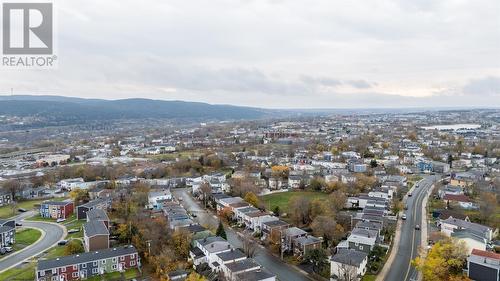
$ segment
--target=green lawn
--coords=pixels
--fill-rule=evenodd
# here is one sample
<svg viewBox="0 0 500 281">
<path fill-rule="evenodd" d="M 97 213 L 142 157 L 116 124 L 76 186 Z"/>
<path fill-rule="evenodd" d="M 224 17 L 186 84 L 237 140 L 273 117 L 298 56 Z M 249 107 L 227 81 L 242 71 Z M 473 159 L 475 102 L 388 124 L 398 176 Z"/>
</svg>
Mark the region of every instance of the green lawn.
<svg viewBox="0 0 500 281">
<path fill-rule="evenodd" d="M 294 196 L 306 197 L 312 200 L 315 199 L 326 199 L 328 196 L 328 194 L 322 192 L 308 191 L 291 191 L 287 192 L 282 192 L 261 196 L 260 199 L 264 202 L 267 209 L 272 211 L 278 205 L 282 213 L 288 211 L 288 204 L 290 199 Z"/>
<path fill-rule="evenodd" d="M 69 234 L 68 233 L 67 239 L 75 238 L 79 238 L 83 237 L 83 232 L 82 227 L 86 220 L 76 220 L 76 217 L 75 219 L 66 221 L 64 224 L 68 231 L 72 229 L 79 229 L 80 231 L 75 233 Z"/>
<path fill-rule="evenodd" d="M 41 236 L 41 232 L 39 230 L 30 228 L 26 228 L 21 230 L 16 233 L 16 242 L 13 249 L 17 250 L 21 249 L 32 244 L 37 241 L 40 237 Z"/>
<path fill-rule="evenodd" d="M 36 263 L 34 262 L 29 262 L 31 263 L 21 265 L 19 266 L 0 273 L 0 280 L 7 281 L 16 281 L 35 280 L 35 271 Z"/>
<path fill-rule="evenodd" d="M 112 272 L 114 273 L 109 273 L 102 275 L 96 276 L 86 279 L 88 281 L 92 281 L 111 280 L 121 280 L 121 273 L 119 272 Z M 136 278 L 140 276 L 140 272 L 137 269 L 133 268 L 135 269 L 130 269 L 125 271 L 124 274 L 125 280 L 128 280 Z"/>
<path fill-rule="evenodd" d="M 49 199 L 44 199 L 30 200 L 20 201 L 16 203 L 14 210 L 11 205 L 7 205 L 0 207 L 0 218 L 8 218 L 13 216 L 19 214 L 18 209 L 21 208 L 25 209 L 29 211 L 34 209 L 36 205 L 38 205 L 43 202 L 48 200 L 55 201 L 62 201 L 68 199 L 66 198 L 53 198 Z"/>
<path fill-rule="evenodd" d="M 374 281 L 376 279 L 376 275 L 366 274 L 366 276 L 365 274 L 361 280 L 362 281 Z"/>
</svg>

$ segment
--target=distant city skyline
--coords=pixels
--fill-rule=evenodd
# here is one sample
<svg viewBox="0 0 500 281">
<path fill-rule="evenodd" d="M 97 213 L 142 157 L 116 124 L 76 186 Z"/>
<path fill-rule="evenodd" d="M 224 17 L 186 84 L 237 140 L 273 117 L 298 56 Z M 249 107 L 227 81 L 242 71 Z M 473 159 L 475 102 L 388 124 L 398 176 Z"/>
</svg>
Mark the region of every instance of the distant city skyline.
<svg viewBox="0 0 500 281">
<path fill-rule="evenodd" d="M 0 70 L 0 93 L 7 95 L 13 94 L 47 95 L 109 99 L 142 98 L 191 101 L 268 108 L 372 108 L 395 107 L 500 107 L 500 25 L 498 21 L 500 2 L 493 0 L 463 1 L 450 0 L 436 1 L 423 0 L 411 1 L 315 1 L 314 5 L 306 1 L 250 1 L 215 0 L 211 1 L 119 1 L 75 0 L 54 2 L 57 13 L 56 43 L 59 51 L 58 68 L 45 70 Z"/>
</svg>

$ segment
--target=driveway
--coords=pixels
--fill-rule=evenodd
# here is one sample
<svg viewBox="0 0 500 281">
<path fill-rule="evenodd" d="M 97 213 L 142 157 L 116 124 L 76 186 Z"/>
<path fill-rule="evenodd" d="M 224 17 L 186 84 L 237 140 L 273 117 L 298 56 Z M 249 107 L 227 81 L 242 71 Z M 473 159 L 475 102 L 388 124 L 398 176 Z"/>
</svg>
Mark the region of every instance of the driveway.
<svg viewBox="0 0 500 281">
<path fill-rule="evenodd" d="M 306 275 L 295 268 L 283 262 L 277 257 L 272 254 L 262 246 L 259 246 L 254 259 L 265 268 L 276 275 L 279 280 L 284 281 L 299 281 L 314 280 Z M 173 189 L 172 192 L 176 198 L 183 198 L 181 203 L 187 211 L 197 215 L 195 219 L 200 225 L 208 225 L 213 228 L 217 227 L 219 223 L 219 219 L 213 214 L 203 209 L 191 196 L 186 188 L 181 189 Z M 235 248 L 242 248 L 242 243 L 239 237 L 235 231 L 229 228 L 225 228 L 228 242 Z"/>
<path fill-rule="evenodd" d="M 390 266 L 390 269 L 386 276 L 385 280 L 390 281 L 400 281 L 417 280 L 418 272 L 415 267 L 411 266 L 411 260 L 417 257 L 419 248 L 421 244 L 421 230 L 415 230 L 415 225 L 419 224 L 422 228 L 422 209 L 426 207 L 421 204 L 426 194 L 426 191 L 430 189 L 433 184 L 439 178 L 436 176 L 427 176 L 419 183 L 419 187 L 414 189 L 412 197 L 408 197 L 407 200 L 408 209 L 406 212 L 407 220 L 402 223 L 400 243 L 399 244 L 394 261 Z"/>
<path fill-rule="evenodd" d="M 16 217 L 16 222 L 22 222 L 24 227 L 35 228 L 42 231 L 41 239 L 29 246 L 19 251 L 13 253 L 0 260 L 0 272 L 2 272 L 40 254 L 55 245 L 59 241 L 65 237 L 66 233 L 64 226 L 54 223 L 31 221 L 26 221 L 23 219 L 33 215 L 32 213 L 26 212 Z"/>
</svg>

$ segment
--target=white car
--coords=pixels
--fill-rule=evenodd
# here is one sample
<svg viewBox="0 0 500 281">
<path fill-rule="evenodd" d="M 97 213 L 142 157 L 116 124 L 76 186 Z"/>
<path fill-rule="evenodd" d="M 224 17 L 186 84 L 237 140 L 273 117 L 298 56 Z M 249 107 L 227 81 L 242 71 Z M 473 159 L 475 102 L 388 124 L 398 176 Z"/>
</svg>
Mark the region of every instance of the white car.
<svg viewBox="0 0 500 281">
<path fill-rule="evenodd" d="M 58 223 L 60 223 L 66 221 L 66 219 L 60 218 L 55 221 Z"/>
<path fill-rule="evenodd" d="M 406 214 L 403 214 L 401 217 L 402 220 L 406 220 L 407 218 Z"/>
</svg>

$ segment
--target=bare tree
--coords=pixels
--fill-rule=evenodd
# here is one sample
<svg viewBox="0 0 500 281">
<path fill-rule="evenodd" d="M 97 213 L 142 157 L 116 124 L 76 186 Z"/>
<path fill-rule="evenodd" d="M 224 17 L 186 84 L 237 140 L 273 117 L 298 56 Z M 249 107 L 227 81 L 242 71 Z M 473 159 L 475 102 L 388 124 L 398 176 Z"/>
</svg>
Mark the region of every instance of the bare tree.
<svg viewBox="0 0 500 281">
<path fill-rule="evenodd" d="M 243 235 L 242 239 L 242 243 L 243 251 L 249 259 L 255 257 L 257 248 L 257 244 L 251 237 L 247 235 Z"/>
<path fill-rule="evenodd" d="M 338 280 L 341 281 L 357 281 L 358 279 L 356 267 L 347 264 L 343 264 L 338 267 L 338 275 L 339 273 Z"/>
<path fill-rule="evenodd" d="M 205 181 L 205 182 L 202 183 L 200 187 L 200 190 L 202 198 L 205 207 L 206 209 L 207 205 L 209 197 L 212 193 L 212 189 L 209 183 Z"/>
<path fill-rule="evenodd" d="M 3 188 L 8 191 L 11 195 L 11 200 L 14 201 L 16 194 L 22 191 L 22 186 L 18 180 L 13 179 L 4 183 Z"/>
</svg>

